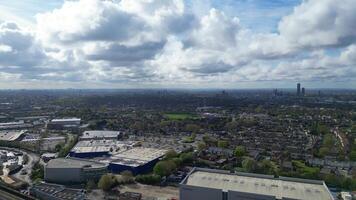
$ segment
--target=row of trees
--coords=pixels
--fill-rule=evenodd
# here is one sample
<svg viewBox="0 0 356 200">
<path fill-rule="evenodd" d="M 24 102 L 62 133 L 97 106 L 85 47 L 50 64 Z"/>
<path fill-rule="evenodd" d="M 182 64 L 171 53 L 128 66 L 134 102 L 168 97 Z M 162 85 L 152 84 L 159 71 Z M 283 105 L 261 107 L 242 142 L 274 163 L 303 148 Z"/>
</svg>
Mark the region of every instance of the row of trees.
<svg viewBox="0 0 356 200">
<path fill-rule="evenodd" d="M 78 136 L 76 135 L 67 135 L 67 143 L 65 144 L 58 144 L 55 148 L 55 149 L 59 149 L 59 153 L 58 155 L 59 157 L 63 157 L 67 156 L 71 149 L 74 147 L 78 140 Z"/>
<path fill-rule="evenodd" d="M 134 178 L 131 172 L 129 171 L 124 171 L 118 176 L 116 176 L 112 174 L 106 174 L 101 177 L 96 186 L 104 191 L 108 191 L 112 188 L 120 184 L 134 183 Z M 93 180 L 89 180 L 87 183 L 87 187 L 86 185 L 87 190 L 90 190 L 95 188 L 96 184 Z"/>
<path fill-rule="evenodd" d="M 178 154 L 173 150 L 171 150 L 166 153 L 164 160 L 161 161 L 156 164 L 153 169 L 154 174 L 161 176 L 161 177 L 170 175 L 172 173 L 177 170 L 177 168 L 185 164 L 191 163 L 193 160 L 193 156 L 192 152 L 189 152 Z"/>
</svg>

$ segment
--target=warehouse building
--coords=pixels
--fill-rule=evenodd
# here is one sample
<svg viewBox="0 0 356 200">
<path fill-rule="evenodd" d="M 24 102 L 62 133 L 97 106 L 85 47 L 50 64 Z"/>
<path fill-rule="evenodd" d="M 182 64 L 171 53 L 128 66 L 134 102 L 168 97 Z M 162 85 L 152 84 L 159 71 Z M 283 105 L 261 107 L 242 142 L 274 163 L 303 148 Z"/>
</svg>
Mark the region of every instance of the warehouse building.
<svg viewBox="0 0 356 200">
<path fill-rule="evenodd" d="M 333 200 L 332 195 L 323 181 L 309 180 L 283 177 L 275 178 L 274 176 L 243 173 L 230 173 L 226 171 L 198 168 L 194 168 L 182 182 L 180 185 L 180 200 L 195 200 L 199 199 L 210 200 L 277 200 L 296 200 L 300 199 L 307 200 Z"/>
<path fill-rule="evenodd" d="M 123 171 L 127 170 L 131 171 L 134 175 L 150 172 L 156 163 L 165 155 L 166 151 L 161 149 L 151 148 L 137 147 L 130 149 L 111 156 L 108 160 L 104 159 L 103 162 L 109 162 L 109 171 L 115 173 L 119 173 Z"/>
<path fill-rule="evenodd" d="M 21 121 L 13 122 L 0 123 L 0 130 L 21 130 L 31 128 L 34 126 L 32 124 L 26 123 L 22 120 Z"/>
<path fill-rule="evenodd" d="M 136 142 L 125 141 L 109 140 L 81 140 L 72 148 L 69 154 L 70 157 L 85 158 L 105 157 L 110 157 L 112 153 L 113 154 L 116 154 L 126 150 L 133 147 Z"/>
<path fill-rule="evenodd" d="M 102 140 L 82 140 L 77 143 L 71 150 L 69 154 L 70 157 L 82 158 L 89 159 L 100 162 L 109 164 L 108 169 L 110 172 L 117 173 L 127 170 L 131 171 L 134 174 L 139 174 L 149 172 L 158 161 L 165 155 L 166 151 L 161 149 L 151 148 L 135 147 L 137 142 L 133 141 Z"/>
<path fill-rule="evenodd" d="M 80 136 L 79 140 L 116 140 L 120 139 L 121 135 L 121 132 L 117 131 L 110 131 L 97 130 L 93 131 L 86 131 Z"/>
<path fill-rule="evenodd" d="M 66 184 L 69 183 L 84 183 L 90 180 L 99 180 L 101 176 L 107 172 L 107 164 L 102 163 L 98 162 L 81 159 L 71 158 L 56 158 L 58 159 L 53 159 L 49 161 L 45 167 L 44 174 L 45 181 L 49 182 Z"/>
<path fill-rule="evenodd" d="M 81 119 L 79 118 L 65 118 L 61 119 L 53 119 L 47 124 L 47 128 L 52 129 L 60 130 L 65 129 L 78 129 L 80 125 L 81 121 Z"/>
<path fill-rule="evenodd" d="M 44 183 L 38 183 L 40 184 L 33 185 L 29 190 L 31 195 L 39 199 L 44 200 L 64 200 L 62 199 L 69 200 L 84 200 L 86 199 L 86 195 L 84 190 L 67 188 L 65 186 L 61 185 L 52 184 Z"/>
<path fill-rule="evenodd" d="M 7 130 L 9 131 L 0 131 L 0 141 L 19 141 L 25 137 L 26 130 L 25 132 L 24 130 L 18 131 L 13 131 Z"/>
</svg>

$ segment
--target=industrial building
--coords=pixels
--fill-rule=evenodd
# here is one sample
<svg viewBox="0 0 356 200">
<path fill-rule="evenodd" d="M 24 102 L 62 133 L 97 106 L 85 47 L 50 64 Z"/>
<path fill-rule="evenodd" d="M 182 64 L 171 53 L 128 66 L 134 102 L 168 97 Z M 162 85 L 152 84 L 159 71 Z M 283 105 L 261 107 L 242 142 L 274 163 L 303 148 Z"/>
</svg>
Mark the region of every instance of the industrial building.
<svg viewBox="0 0 356 200">
<path fill-rule="evenodd" d="M 30 188 L 30 194 L 35 197 L 42 200 L 64 200 L 62 199 L 69 200 L 84 200 L 86 196 L 84 190 L 67 188 L 65 186 L 61 185 L 52 184 L 44 183 L 40 183 L 35 185 Z"/>
<path fill-rule="evenodd" d="M 19 131 L 13 131 L 7 130 L 9 131 L 0 131 L 0 141 L 20 141 L 24 136 L 26 132 L 26 131 L 23 130 Z"/>
<path fill-rule="evenodd" d="M 323 181 L 309 180 L 283 177 L 275 178 L 274 176 L 245 173 L 230 173 L 226 171 L 198 168 L 194 168 L 180 184 L 180 200 L 195 200 L 199 199 L 210 200 L 238 200 L 242 199 L 247 200 L 295 200 L 299 199 L 308 200 L 333 200 L 332 195 Z"/>
<path fill-rule="evenodd" d="M 109 162 L 109 171 L 115 173 L 119 173 L 123 171 L 127 170 L 131 171 L 134 175 L 139 174 L 150 172 L 154 166 L 159 160 L 161 158 L 165 155 L 166 151 L 161 149 L 152 148 L 134 147 L 134 148 L 127 150 L 111 156 L 109 159 L 103 159 L 102 162 Z"/>
<path fill-rule="evenodd" d="M 123 171 L 128 170 L 134 174 L 138 174 L 142 173 L 149 172 L 158 161 L 165 155 L 166 151 L 161 149 L 151 148 L 135 147 L 137 142 L 133 141 L 102 140 L 82 140 L 77 143 L 71 150 L 69 154 L 70 157 L 82 158 L 89 159 L 100 162 L 109 164 L 108 170 L 114 173 L 119 173 Z"/>
<path fill-rule="evenodd" d="M 60 130 L 65 129 L 75 129 L 79 128 L 79 127 L 81 123 L 81 119 L 79 118 L 65 118 L 61 119 L 53 119 L 47 124 L 47 128 L 52 129 L 56 129 Z"/>
<path fill-rule="evenodd" d="M 100 157 L 104 156 L 108 157 L 112 154 L 120 153 L 121 152 L 133 147 L 136 142 L 111 140 L 81 140 L 72 148 L 69 154 L 70 157 L 85 158 L 89 158 Z"/>
<path fill-rule="evenodd" d="M 22 120 L 16 122 L 12 122 L 0 123 L 0 130 L 10 130 L 19 129 L 17 130 L 32 128 L 33 126 L 32 124 L 26 123 Z"/>
<path fill-rule="evenodd" d="M 107 172 L 107 164 L 102 163 L 98 162 L 81 159 L 73 158 L 56 158 L 58 159 L 53 159 L 49 161 L 45 167 L 44 173 L 44 177 L 45 181 L 49 182 L 58 183 L 81 183 L 86 182 L 89 180 L 99 180 L 101 176 Z"/>
<path fill-rule="evenodd" d="M 104 140 L 102 139 L 109 140 L 116 140 L 120 139 L 121 135 L 122 134 L 118 131 L 107 131 L 99 130 L 96 130 L 92 131 L 86 131 L 80 136 L 79 140 Z"/>
</svg>

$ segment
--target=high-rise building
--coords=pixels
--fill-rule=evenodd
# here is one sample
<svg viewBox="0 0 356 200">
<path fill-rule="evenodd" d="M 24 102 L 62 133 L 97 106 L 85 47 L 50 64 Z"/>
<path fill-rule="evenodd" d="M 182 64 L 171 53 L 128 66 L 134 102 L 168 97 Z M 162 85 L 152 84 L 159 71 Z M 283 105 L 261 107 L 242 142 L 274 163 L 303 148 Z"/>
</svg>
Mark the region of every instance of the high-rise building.
<svg viewBox="0 0 356 200">
<path fill-rule="evenodd" d="M 301 85 L 299 82 L 297 85 L 297 96 L 300 96 L 301 92 Z"/>
<path fill-rule="evenodd" d="M 305 88 L 303 86 L 302 91 L 302 96 L 305 96 Z"/>
</svg>

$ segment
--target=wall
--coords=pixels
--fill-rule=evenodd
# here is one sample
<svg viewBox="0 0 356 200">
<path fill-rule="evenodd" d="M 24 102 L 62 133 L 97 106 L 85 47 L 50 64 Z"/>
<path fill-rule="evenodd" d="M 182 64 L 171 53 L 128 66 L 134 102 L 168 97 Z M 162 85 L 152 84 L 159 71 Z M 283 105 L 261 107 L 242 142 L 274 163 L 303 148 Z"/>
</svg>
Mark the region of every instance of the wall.
<svg viewBox="0 0 356 200">
<path fill-rule="evenodd" d="M 205 188 L 201 187 L 192 186 L 184 185 L 180 185 L 179 191 L 180 193 L 180 200 L 223 200 L 223 191 L 218 189 Z"/>
<path fill-rule="evenodd" d="M 56 183 L 76 183 L 81 182 L 81 169 L 79 168 L 49 168 L 45 167 L 45 173 L 44 175 L 45 181 Z"/>
</svg>

